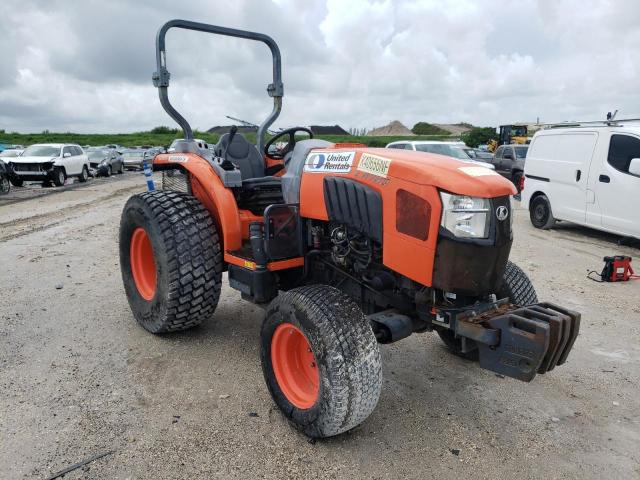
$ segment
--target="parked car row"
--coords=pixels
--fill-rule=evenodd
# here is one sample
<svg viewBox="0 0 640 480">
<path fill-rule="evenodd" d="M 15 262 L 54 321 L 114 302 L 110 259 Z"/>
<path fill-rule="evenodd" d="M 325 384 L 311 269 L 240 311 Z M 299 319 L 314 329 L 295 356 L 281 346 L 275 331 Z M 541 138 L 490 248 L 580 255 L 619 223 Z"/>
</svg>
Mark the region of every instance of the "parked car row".
<svg viewBox="0 0 640 480">
<path fill-rule="evenodd" d="M 126 149 L 118 145 L 109 145 L 98 147 L 85 146 L 86 150 L 76 144 L 48 143 L 50 144 L 34 144 L 25 149 L 11 148 L 4 149 L 0 154 L 0 194 L 9 192 L 10 184 L 19 187 L 26 182 L 40 182 L 44 186 L 62 186 L 68 178 L 76 177 L 80 182 L 86 182 L 90 176 L 110 176 L 115 173 L 120 174 L 124 173 L 125 168 L 136 169 L 142 169 L 144 159 L 151 159 L 158 153 L 165 150 L 161 147 L 152 147 L 145 149 Z"/>
<path fill-rule="evenodd" d="M 460 142 L 426 141 L 397 141 L 386 144 L 386 148 L 411 150 L 432 153 L 454 158 L 462 161 L 491 169 L 495 169 L 491 163 L 477 158 L 472 158 L 466 150 L 470 150 L 464 143 Z"/>
</svg>

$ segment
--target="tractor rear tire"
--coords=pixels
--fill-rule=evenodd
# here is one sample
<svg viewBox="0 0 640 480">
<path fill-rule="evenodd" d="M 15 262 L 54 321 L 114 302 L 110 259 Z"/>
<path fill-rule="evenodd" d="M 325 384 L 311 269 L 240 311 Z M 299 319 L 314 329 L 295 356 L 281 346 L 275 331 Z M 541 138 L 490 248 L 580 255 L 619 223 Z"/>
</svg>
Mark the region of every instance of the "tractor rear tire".
<svg viewBox="0 0 640 480">
<path fill-rule="evenodd" d="M 500 299 L 508 297 L 511 303 L 521 306 L 527 306 L 538 302 L 537 294 L 533 285 L 525 272 L 512 262 L 508 261 L 503 277 L 503 283 L 496 295 Z M 462 350 L 462 338 L 456 338 L 453 331 L 448 330 L 438 330 L 439 336 L 453 354 L 469 360 L 477 360 L 479 353 L 477 349 L 463 353 Z"/>
<path fill-rule="evenodd" d="M 122 213 L 120 227 L 120 262 L 123 281 L 129 304 L 136 320 L 143 328 L 155 334 L 183 330 L 193 327 L 212 317 L 220 297 L 223 262 L 220 241 L 216 227 L 209 213 L 197 199 L 181 192 L 165 191 L 153 191 L 132 196 L 127 202 Z"/>
<path fill-rule="evenodd" d="M 276 404 L 293 425 L 311 438 L 329 437 L 348 431 L 361 423 L 371 414 L 378 402 L 382 385 L 381 359 L 377 341 L 369 323 L 358 306 L 346 295 L 336 288 L 322 285 L 300 287 L 281 294 L 268 306 L 261 331 L 261 354 L 263 373 L 269 390 Z"/>
</svg>

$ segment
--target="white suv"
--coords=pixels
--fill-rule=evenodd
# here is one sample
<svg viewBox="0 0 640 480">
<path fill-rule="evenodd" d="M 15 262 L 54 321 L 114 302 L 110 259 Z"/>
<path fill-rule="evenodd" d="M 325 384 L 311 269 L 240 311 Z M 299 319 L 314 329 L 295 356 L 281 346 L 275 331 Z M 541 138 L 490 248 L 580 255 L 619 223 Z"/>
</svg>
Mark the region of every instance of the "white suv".
<svg viewBox="0 0 640 480">
<path fill-rule="evenodd" d="M 89 175 L 89 161 L 87 156 L 80 146 L 75 144 L 36 144 L 26 148 L 21 156 L 13 158 L 9 161 L 11 183 L 15 186 L 20 186 L 26 181 L 39 181 L 46 185 L 52 182 L 57 186 L 62 186 L 68 177 L 77 177 L 80 182 L 86 182 Z"/>
</svg>

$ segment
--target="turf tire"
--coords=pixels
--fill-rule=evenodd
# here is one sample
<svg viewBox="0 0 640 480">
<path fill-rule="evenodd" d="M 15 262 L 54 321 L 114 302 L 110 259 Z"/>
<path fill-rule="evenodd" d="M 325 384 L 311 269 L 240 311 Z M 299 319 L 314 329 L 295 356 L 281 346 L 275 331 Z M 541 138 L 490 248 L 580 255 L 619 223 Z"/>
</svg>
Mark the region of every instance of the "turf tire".
<svg viewBox="0 0 640 480">
<path fill-rule="evenodd" d="M 197 199 L 181 192 L 165 191 L 153 191 L 133 196 L 127 201 L 121 217 L 120 230 L 120 266 L 125 289 L 130 306 L 136 320 L 144 328 L 153 333 L 160 333 L 184 330 L 195 326 L 212 317 L 220 296 L 223 263 L 220 242 L 216 227 L 209 213 Z M 132 275 L 130 255 L 130 245 L 133 232 L 138 227 L 144 228 L 151 242 L 156 269 L 156 288 L 152 300 L 146 300 L 140 295 Z"/>
<path fill-rule="evenodd" d="M 378 401 L 382 385 L 382 375 L 380 353 L 376 339 L 370 326 L 359 307 L 350 298 L 334 287 L 319 285 L 300 287 L 281 294 L 268 307 L 261 331 L 261 357 L 264 376 L 269 390 L 276 404 L 294 426 L 312 438 L 330 437 L 348 431 L 363 422 L 373 411 Z M 319 389 L 317 400 L 309 409 L 296 408 L 287 398 L 280 387 L 275 376 L 271 355 L 272 337 L 277 327 L 283 323 L 291 323 L 303 332 L 310 344 L 319 370 Z"/>
<path fill-rule="evenodd" d="M 526 273 L 520 267 L 508 260 L 503 279 L 503 283 L 497 295 L 498 299 L 508 297 L 512 303 L 521 306 L 525 306 L 538 303 L 538 299 L 537 294 L 533 285 Z"/>
</svg>

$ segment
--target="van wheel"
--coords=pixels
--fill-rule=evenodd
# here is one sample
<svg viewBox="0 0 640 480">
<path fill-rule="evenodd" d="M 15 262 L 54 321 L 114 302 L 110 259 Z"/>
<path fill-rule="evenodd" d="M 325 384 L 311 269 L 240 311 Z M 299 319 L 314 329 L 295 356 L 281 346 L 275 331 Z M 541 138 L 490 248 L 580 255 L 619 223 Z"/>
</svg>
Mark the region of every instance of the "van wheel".
<svg viewBox="0 0 640 480">
<path fill-rule="evenodd" d="M 529 209 L 530 213 L 530 220 L 534 227 L 541 229 L 548 229 L 555 224 L 555 219 L 553 216 L 550 203 L 547 197 L 543 194 L 536 197 L 531 201 Z"/>
<path fill-rule="evenodd" d="M 171 191 L 154 191 L 132 196 L 125 205 L 120 222 L 120 264 L 125 291 L 134 317 L 141 326 L 152 333 L 159 333 L 183 330 L 193 327 L 212 317 L 220 298 L 223 264 L 220 241 L 215 225 L 209 213 L 197 199 L 184 193 Z"/>
<path fill-rule="evenodd" d="M 361 309 L 346 295 L 336 288 L 322 285 L 315 285 L 297 288 L 281 294 L 269 304 L 261 330 L 261 358 L 265 381 L 276 404 L 294 426 L 312 438 L 330 437 L 352 429 L 364 421 L 377 405 L 382 385 L 382 375 L 380 353 L 375 336 Z"/>
<path fill-rule="evenodd" d="M 538 299 L 534 286 L 525 272 L 512 262 L 508 261 L 504 272 L 502 285 L 497 294 L 497 299 L 508 298 L 511 303 L 521 306 L 525 306 L 537 303 Z M 476 361 L 479 357 L 479 353 L 477 349 L 463 353 L 462 350 L 462 338 L 456 337 L 452 330 L 438 330 L 438 334 L 442 340 L 452 353 L 465 359 Z"/>
<path fill-rule="evenodd" d="M 54 170 L 52 179 L 53 183 L 57 186 L 63 186 L 66 180 L 66 175 L 63 169 L 57 166 Z"/>
<path fill-rule="evenodd" d="M 88 168 L 85 166 L 84 165 L 81 173 L 79 177 L 79 182 L 83 182 L 81 183 L 87 182 L 89 175 Z"/>
</svg>

